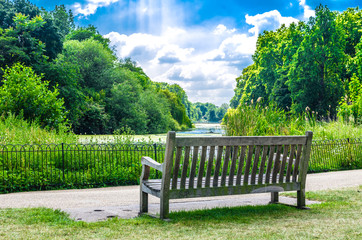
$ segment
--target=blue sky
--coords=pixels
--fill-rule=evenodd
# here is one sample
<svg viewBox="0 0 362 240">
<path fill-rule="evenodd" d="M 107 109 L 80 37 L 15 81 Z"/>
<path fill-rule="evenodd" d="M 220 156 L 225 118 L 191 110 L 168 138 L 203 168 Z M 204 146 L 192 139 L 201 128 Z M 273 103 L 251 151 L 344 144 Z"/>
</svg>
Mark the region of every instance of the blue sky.
<svg viewBox="0 0 362 240">
<path fill-rule="evenodd" d="M 255 49 L 255 45 L 258 34 L 265 30 L 274 30 L 282 24 L 288 25 L 293 22 L 306 21 L 310 16 L 314 16 L 314 8 L 320 4 L 327 5 L 331 10 L 343 11 L 350 7 L 360 6 L 361 0 L 260 0 L 147 0 L 78 0 L 74 1 L 66 0 L 30 0 L 37 5 L 51 11 L 57 5 L 63 4 L 75 14 L 76 24 L 82 26 L 93 25 L 97 27 L 101 34 L 110 39 L 120 58 L 130 57 L 140 65 L 152 80 L 178 84 L 185 89 L 190 101 L 211 102 L 217 105 L 228 103 L 234 94 L 233 90 L 236 84 L 235 78 L 239 76 L 243 68 L 251 64 L 251 56 Z"/>
</svg>

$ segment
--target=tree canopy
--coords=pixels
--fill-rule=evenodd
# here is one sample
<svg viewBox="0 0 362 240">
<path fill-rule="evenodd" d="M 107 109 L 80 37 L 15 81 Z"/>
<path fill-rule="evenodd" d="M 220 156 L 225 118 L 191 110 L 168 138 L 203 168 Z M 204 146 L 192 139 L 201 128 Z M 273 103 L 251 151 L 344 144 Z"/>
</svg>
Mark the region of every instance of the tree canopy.
<svg viewBox="0 0 362 240">
<path fill-rule="evenodd" d="M 82 27 L 75 27 L 72 11 L 67 11 L 63 5 L 57 6 L 51 11 L 40 8 L 26 0 L 0 0 L 0 58 L 1 98 L 8 103 L 1 102 L 0 114 L 4 115 L 9 113 L 19 115 L 30 121 L 39 119 L 43 126 L 56 127 L 59 122 L 67 122 L 75 133 L 84 134 L 103 134 L 112 133 L 117 130 L 130 130 L 136 133 L 158 133 L 174 130 L 186 129 L 192 127 L 192 123 L 185 105 L 189 103 L 183 89 L 177 86 L 153 82 L 136 63 L 130 59 L 118 59 L 108 39 L 103 37 L 94 26 Z"/>
<path fill-rule="evenodd" d="M 362 11 L 358 8 L 350 8 L 341 13 L 332 11 L 325 6 L 320 5 L 316 9 L 316 16 L 311 18 L 306 22 L 293 23 L 287 27 L 283 25 L 275 31 L 265 31 L 258 37 L 256 50 L 253 56 L 253 64 L 244 69 L 241 76 L 236 79 L 237 83 L 235 94 L 230 103 L 231 108 L 235 108 L 239 105 L 262 99 L 264 106 L 272 103 L 292 114 L 302 114 L 306 108 L 318 114 L 318 119 L 335 118 L 341 106 L 358 105 L 354 94 L 359 91 L 361 84 L 360 58 L 361 54 L 361 37 Z"/>
</svg>

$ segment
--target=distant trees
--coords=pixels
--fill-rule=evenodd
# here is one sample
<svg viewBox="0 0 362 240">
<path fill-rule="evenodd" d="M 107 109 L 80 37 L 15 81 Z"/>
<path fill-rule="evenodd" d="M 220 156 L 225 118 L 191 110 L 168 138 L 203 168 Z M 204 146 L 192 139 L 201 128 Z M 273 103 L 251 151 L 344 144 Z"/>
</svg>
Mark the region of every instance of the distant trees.
<svg viewBox="0 0 362 240">
<path fill-rule="evenodd" d="M 264 106 L 273 103 L 287 112 L 294 114 L 301 114 L 308 108 L 318 114 L 318 118 L 336 117 L 338 110 L 344 109 L 348 112 L 346 106 L 355 106 L 357 101 L 355 86 L 361 86 L 361 76 L 359 72 L 359 62 L 361 37 L 362 12 L 357 8 L 350 8 L 342 13 L 332 12 L 327 7 L 320 5 L 316 10 L 316 15 L 307 22 L 292 23 L 289 27 L 283 26 L 274 31 L 265 31 L 258 37 L 256 50 L 253 56 L 253 64 L 244 69 L 241 76 L 237 80 L 237 85 L 234 96 L 230 103 L 231 108 L 235 108 L 240 104 L 250 103 L 262 98 Z M 338 106 L 345 106 L 344 108 Z"/>
<path fill-rule="evenodd" d="M 225 103 L 223 104 L 219 107 L 211 103 L 203 103 L 197 102 L 192 104 L 192 107 L 196 113 L 194 116 L 193 121 L 200 122 L 200 121 L 215 122 L 221 122 L 229 107 L 229 105 Z"/>
</svg>

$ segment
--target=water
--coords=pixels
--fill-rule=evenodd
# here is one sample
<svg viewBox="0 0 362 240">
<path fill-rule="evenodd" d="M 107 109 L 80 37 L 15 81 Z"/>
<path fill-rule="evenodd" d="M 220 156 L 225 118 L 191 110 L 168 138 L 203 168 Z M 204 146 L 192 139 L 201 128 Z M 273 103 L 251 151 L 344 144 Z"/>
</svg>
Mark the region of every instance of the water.
<svg viewBox="0 0 362 240">
<path fill-rule="evenodd" d="M 194 136 L 192 137 L 201 136 L 221 136 L 225 134 L 225 132 L 221 125 L 216 123 L 196 123 L 195 128 L 185 131 L 181 131 L 176 133 L 177 136 Z M 110 143 L 114 142 L 114 135 L 79 135 L 79 143 Z M 158 142 L 165 143 L 166 139 L 167 133 L 162 134 L 157 134 L 135 135 L 129 137 L 136 142 Z"/>
<path fill-rule="evenodd" d="M 206 136 L 210 135 L 215 136 L 220 136 L 225 134 L 225 131 L 220 124 L 214 123 L 197 123 L 199 124 L 195 124 L 195 127 L 196 128 L 185 131 L 177 132 L 177 135 L 199 135 Z"/>
</svg>

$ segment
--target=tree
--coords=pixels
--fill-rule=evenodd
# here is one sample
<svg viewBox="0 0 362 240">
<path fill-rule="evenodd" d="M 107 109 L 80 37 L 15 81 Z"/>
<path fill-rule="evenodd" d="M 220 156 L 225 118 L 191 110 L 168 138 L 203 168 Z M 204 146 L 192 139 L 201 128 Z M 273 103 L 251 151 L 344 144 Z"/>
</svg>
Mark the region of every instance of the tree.
<svg viewBox="0 0 362 240">
<path fill-rule="evenodd" d="M 140 85 L 129 80 L 127 80 L 119 84 L 115 84 L 111 90 L 111 96 L 108 101 L 107 108 L 110 113 L 111 117 L 111 121 L 113 130 L 121 129 L 122 128 L 127 127 L 139 134 L 147 133 L 147 128 L 149 120 L 147 113 L 139 101 L 142 89 Z"/>
<path fill-rule="evenodd" d="M 41 27 L 45 24 L 44 20 L 38 16 L 31 19 L 30 18 L 20 13 L 14 16 L 13 20 L 15 26 L 4 29 L 0 28 L 0 67 L 4 68 L 6 65 L 10 66 L 17 62 L 22 62 L 28 65 L 32 65 L 41 64 L 47 59 L 44 55 L 45 51 L 45 45 L 40 41 L 32 36 L 32 32 Z"/>
<path fill-rule="evenodd" d="M 4 73 L 3 80 L 4 84 L 0 89 L 0 113 L 6 115 L 10 113 L 22 116 L 29 121 L 38 121 L 44 127 L 56 128 L 66 120 L 63 103 L 63 100 L 56 97 L 60 94 L 56 88 L 52 91 L 48 89 L 48 82 L 41 79 L 42 77 L 37 75 L 32 69 L 21 64 L 17 63 L 10 68 L 6 68 Z"/>
<path fill-rule="evenodd" d="M 322 116 L 326 116 L 329 109 L 332 116 L 336 116 L 336 108 L 340 99 L 344 93 L 343 84 L 341 80 L 341 72 L 346 61 L 344 53 L 344 46 L 345 40 L 341 30 L 338 26 L 335 21 L 337 13 L 330 11 L 327 7 L 319 6 L 316 10 L 316 17 L 309 20 L 307 33 L 294 57 L 289 74 L 288 86 L 291 93 L 291 97 L 293 102 L 292 107 L 293 112 L 298 114 L 303 112 L 307 106 L 313 111 L 318 112 Z"/>
</svg>

